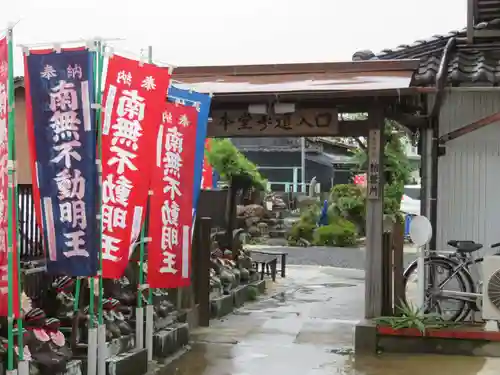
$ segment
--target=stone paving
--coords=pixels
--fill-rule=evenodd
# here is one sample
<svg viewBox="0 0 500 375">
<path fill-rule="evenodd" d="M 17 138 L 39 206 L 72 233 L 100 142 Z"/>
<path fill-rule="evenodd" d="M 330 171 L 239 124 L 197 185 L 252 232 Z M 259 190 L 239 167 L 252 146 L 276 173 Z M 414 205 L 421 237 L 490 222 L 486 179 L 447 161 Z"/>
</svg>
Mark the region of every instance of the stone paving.
<svg viewBox="0 0 500 375">
<path fill-rule="evenodd" d="M 487 375 L 498 374 L 500 360 L 479 358 L 440 356 L 399 356 L 385 355 L 363 358 L 353 355 L 353 328 L 363 315 L 364 285 L 363 271 L 328 267 L 290 266 L 286 280 L 281 279 L 270 289 L 268 297 L 248 305 L 222 320 L 212 322 L 210 327 L 192 331 L 192 346 L 190 351 L 164 369 L 162 375 L 308 375 L 344 374 L 351 375 L 426 375 L 432 374 L 449 375 Z"/>
</svg>

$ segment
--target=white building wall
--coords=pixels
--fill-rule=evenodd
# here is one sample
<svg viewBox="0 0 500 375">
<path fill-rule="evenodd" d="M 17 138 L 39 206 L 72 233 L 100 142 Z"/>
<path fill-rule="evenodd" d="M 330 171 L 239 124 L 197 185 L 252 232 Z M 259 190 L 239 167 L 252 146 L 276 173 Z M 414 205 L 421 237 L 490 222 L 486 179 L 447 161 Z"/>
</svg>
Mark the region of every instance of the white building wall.
<svg viewBox="0 0 500 375">
<path fill-rule="evenodd" d="M 495 122 L 485 127 L 446 143 L 446 155 L 439 157 L 437 219 L 437 249 L 448 249 L 446 242 L 451 239 L 462 240 L 472 240 L 482 243 L 487 248 L 491 243 L 500 242 L 500 122 Z M 477 92 L 453 91 L 446 92 L 440 115 L 439 130 L 440 136 L 500 111 L 500 92 L 487 91 Z"/>
<path fill-rule="evenodd" d="M 421 158 L 418 152 L 418 147 L 413 144 L 408 138 L 402 138 L 403 145 L 405 154 L 409 159 L 413 161 L 418 160 L 419 162 Z M 421 169 L 417 168 L 415 170 L 411 172 L 412 183 L 416 184 L 420 184 L 421 181 L 420 176 L 420 170 Z"/>
</svg>

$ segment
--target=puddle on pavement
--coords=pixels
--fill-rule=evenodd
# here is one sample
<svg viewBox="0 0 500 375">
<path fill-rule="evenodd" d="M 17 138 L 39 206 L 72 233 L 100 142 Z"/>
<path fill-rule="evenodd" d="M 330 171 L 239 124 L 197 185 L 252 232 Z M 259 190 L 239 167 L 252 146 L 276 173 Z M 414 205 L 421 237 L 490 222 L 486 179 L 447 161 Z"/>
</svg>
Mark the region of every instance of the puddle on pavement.
<svg viewBox="0 0 500 375">
<path fill-rule="evenodd" d="M 313 285 L 313 286 L 308 285 L 307 288 L 324 288 L 322 287 L 329 288 L 337 288 L 350 287 L 357 286 L 354 284 L 344 283 L 340 283 L 325 283 L 317 285 Z"/>
<path fill-rule="evenodd" d="M 431 374 L 448 375 L 494 375 L 486 367 L 488 359 L 475 357 L 442 356 L 434 355 L 383 355 L 379 357 L 358 357 L 352 355 L 339 367 L 339 362 L 323 366 L 324 374 L 366 375 L 427 375 Z M 497 369 L 494 373 L 498 373 Z"/>
<path fill-rule="evenodd" d="M 354 350 L 352 347 L 348 347 L 346 348 L 341 348 L 331 349 L 327 351 L 330 353 L 345 356 L 354 354 Z"/>
<path fill-rule="evenodd" d="M 212 324 L 209 329 L 190 337 L 197 342 L 190 351 L 161 371 L 158 375 L 269 375 L 274 374 L 301 375 L 499 375 L 500 359 L 488 359 L 472 357 L 418 355 L 382 355 L 378 357 L 356 357 L 352 350 L 353 328 L 363 311 L 363 287 L 352 288 L 351 277 L 346 282 L 334 282 L 339 279 L 316 279 L 307 285 L 299 285 L 267 299 L 248 305 L 226 320 Z M 315 303 L 319 298 L 321 303 Z"/>
<path fill-rule="evenodd" d="M 424 355 L 384 355 L 377 357 L 356 357 L 352 352 L 352 348 L 342 348 L 325 350 L 323 356 L 318 357 L 319 363 L 307 369 L 301 366 L 308 357 L 309 351 L 305 350 L 303 358 L 299 355 L 277 356 L 276 363 L 272 361 L 273 355 L 266 354 L 264 350 L 247 346 L 212 344 L 196 344 L 192 347 L 191 351 L 165 368 L 159 375 L 264 375 L 277 373 L 311 375 L 427 375 L 431 374 L 448 375 L 496 375 L 500 366 L 500 359 L 490 359 L 471 357 Z M 283 348 L 286 353 L 288 348 Z"/>
<path fill-rule="evenodd" d="M 233 315 L 247 316 L 251 314 L 252 314 L 252 312 L 243 310 L 237 310 L 233 312 Z"/>
<path fill-rule="evenodd" d="M 342 290 L 345 288 L 355 287 L 355 284 L 343 283 L 325 283 L 321 284 L 304 286 L 291 291 L 277 293 L 264 300 L 246 306 L 242 309 L 235 312 L 235 315 L 243 315 L 247 316 L 256 313 L 267 313 L 282 312 L 286 314 L 292 313 L 291 311 L 287 311 L 291 306 L 295 306 L 295 310 L 300 310 L 296 313 L 300 314 L 303 308 L 299 306 L 327 302 L 345 295 L 352 295 L 351 291 L 347 290 L 341 294 L 337 294 L 333 296 L 328 291 L 333 289 Z M 336 304 L 336 309 L 340 309 L 340 304 Z"/>
<path fill-rule="evenodd" d="M 286 302 L 287 298 L 287 293 L 283 292 L 277 294 L 272 296 L 271 298 L 280 302 Z M 288 293 L 289 295 L 292 293 Z"/>
</svg>

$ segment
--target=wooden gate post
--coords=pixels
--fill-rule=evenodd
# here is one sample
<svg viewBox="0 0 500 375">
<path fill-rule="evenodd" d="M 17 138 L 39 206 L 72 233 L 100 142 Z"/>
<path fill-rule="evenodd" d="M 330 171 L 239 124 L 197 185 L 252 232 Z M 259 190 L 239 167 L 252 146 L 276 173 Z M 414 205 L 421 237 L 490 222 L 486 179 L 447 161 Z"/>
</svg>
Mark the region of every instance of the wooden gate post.
<svg viewBox="0 0 500 375">
<path fill-rule="evenodd" d="M 392 241 L 393 234 L 389 231 L 383 232 L 382 265 L 382 274 L 383 278 L 382 291 L 382 316 L 393 316 L 393 290 L 392 292 L 393 282 L 392 256 L 393 252 L 392 245 L 393 239 Z"/>
<path fill-rule="evenodd" d="M 381 316 L 382 312 L 383 280 L 383 246 L 382 242 L 383 226 L 384 176 L 384 116 L 382 108 L 372 108 L 369 112 L 369 119 L 371 128 L 369 131 L 367 152 L 368 156 L 367 175 L 367 200 L 366 223 L 366 253 L 365 276 L 365 318 L 370 319 Z"/>
<path fill-rule="evenodd" d="M 405 291 L 403 275 L 404 269 L 404 261 L 403 257 L 404 253 L 404 223 L 398 220 L 394 224 L 393 230 L 392 243 L 393 253 L 392 251 L 393 273 L 393 300 L 394 316 L 400 316 L 400 310 L 401 302 L 405 300 Z"/>
<path fill-rule="evenodd" d="M 210 318 L 210 302 L 209 298 L 210 288 L 210 266 L 211 234 L 212 220 L 208 217 L 201 217 L 198 229 L 199 246 L 198 250 L 198 259 L 199 265 L 196 288 L 198 296 L 199 312 L 199 325 L 203 327 L 208 327 Z"/>
</svg>

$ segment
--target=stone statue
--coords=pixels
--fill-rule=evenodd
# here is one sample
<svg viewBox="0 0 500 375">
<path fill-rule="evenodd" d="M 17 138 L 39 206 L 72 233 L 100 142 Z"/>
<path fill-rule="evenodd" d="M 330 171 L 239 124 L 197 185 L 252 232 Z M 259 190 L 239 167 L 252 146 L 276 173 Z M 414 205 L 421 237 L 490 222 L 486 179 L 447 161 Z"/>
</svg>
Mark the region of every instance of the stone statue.
<svg viewBox="0 0 500 375">
<path fill-rule="evenodd" d="M 310 183 L 309 190 L 309 197 L 313 197 L 315 196 L 316 188 L 317 183 L 316 176 L 314 176 L 311 181 Z"/>
</svg>

